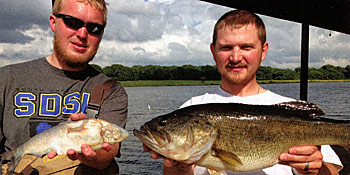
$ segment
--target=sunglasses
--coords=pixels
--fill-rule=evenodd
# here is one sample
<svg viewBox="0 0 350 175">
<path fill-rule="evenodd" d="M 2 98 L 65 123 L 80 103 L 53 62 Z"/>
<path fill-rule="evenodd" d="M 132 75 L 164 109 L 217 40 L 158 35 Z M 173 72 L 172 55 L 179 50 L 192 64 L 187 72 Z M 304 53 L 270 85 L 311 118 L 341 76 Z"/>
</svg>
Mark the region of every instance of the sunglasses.
<svg viewBox="0 0 350 175">
<path fill-rule="evenodd" d="M 75 29 L 79 29 L 85 26 L 87 30 L 90 34 L 95 34 L 97 35 L 101 33 L 104 29 L 105 25 L 103 25 L 95 23 L 87 23 L 80 19 L 73 17 L 72 16 L 58 13 L 54 13 L 54 17 L 55 16 L 58 18 L 62 18 L 65 24 L 66 25 L 71 28 Z"/>
</svg>

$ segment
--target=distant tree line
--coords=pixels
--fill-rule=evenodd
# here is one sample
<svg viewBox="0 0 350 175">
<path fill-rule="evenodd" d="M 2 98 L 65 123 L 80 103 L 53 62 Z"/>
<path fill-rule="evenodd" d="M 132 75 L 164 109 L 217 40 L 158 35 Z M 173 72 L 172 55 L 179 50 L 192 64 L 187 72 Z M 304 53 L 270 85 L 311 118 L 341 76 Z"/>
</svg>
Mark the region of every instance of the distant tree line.
<svg viewBox="0 0 350 175">
<path fill-rule="evenodd" d="M 92 64 L 93 67 L 116 80 L 122 81 L 145 80 L 203 80 L 201 81 L 210 80 L 220 80 L 221 77 L 215 66 L 208 65 L 202 66 L 185 65 L 181 66 L 169 66 L 147 65 L 143 66 L 137 65 L 130 67 L 124 66 L 119 64 L 115 64 L 102 68 L 98 65 Z M 325 65 L 320 68 L 309 68 L 309 80 L 333 80 L 350 79 L 350 64 L 343 68 L 344 67 L 329 65 Z M 267 66 L 261 66 L 257 74 L 257 80 L 300 80 L 300 67 L 293 70 L 291 69 L 284 69 L 274 68 Z"/>
</svg>

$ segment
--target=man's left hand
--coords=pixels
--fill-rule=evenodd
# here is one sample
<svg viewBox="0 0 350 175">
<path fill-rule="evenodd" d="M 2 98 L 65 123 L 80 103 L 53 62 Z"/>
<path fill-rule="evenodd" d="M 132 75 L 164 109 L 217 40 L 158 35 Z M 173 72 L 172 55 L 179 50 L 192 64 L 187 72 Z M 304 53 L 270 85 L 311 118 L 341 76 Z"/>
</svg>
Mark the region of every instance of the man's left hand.
<svg viewBox="0 0 350 175">
<path fill-rule="evenodd" d="M 289 153 L 284 153 L 279 156 L 280 163 L 286 165 L 288 165 L 295 169 L 298 173 L 303 174 L 311 174 L 316 175 L 321 174 L 321 170 L 323 170 L 323 156 L 321 152 L 321 147 L 317 146 L 295 146 L 297 147 L 290 148 L 288 152 Z"/>
</svg>

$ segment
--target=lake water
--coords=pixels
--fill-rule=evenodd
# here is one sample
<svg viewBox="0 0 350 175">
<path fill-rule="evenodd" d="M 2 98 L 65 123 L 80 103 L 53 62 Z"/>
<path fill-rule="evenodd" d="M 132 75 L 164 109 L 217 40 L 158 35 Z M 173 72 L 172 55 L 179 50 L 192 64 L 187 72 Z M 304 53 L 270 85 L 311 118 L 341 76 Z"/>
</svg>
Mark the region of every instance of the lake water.
<svg viewBox="0 0 350 175">
<path fill-rule="evenodd" d="M 127 87 L 126 89 L 129 96 L 129 103 L 128 120 L 126 128 L 130 134 L 128 138 L 122 142 L 121 152 L 123 156 L 117 160 L 122 170 L 122 175 L 162 175 L 162 170 L 163 160 L 156 160 L 151 158 L 149 153 L 144 152 L 140 141 L 133 135 L 132 130 L 136 128 L 137 130 L 145 122 L 157 116 L 168 113 L 179 108 L 178 107 L 191 97 L 199 95 L 216 88 L 219 86 L 167 86 L 163 87 Z M 350 115 L 350 82 L 338 82 L 334 83 L 309 83 L 308 88 L 308 101 L 318 104 L 327 114 L 335 116 L 339 119 L 350 119 L 346 116 Z M 291 84 L 263 84 L 262 87 L 270 90 L 276 93 L 293 98 L 299 99 L 299 83 L 293 83 Z"/>
</svg>

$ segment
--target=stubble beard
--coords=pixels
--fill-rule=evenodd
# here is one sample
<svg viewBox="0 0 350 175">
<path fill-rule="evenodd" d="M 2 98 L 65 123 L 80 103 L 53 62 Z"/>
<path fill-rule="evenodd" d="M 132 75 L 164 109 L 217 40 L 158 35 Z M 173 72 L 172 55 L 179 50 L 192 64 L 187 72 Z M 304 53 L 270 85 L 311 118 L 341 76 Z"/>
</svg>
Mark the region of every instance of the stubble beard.
<svg viewBox="0 0 350 175">
<path fill-rule="evenodd" d="M 92 61 L 92 60 L 96 54 L 98 49 L 98 47 L 95 49 L 90 53 L 86 55 L 80 56 L 75 56 L 71 54 L 59 44 L 60 42 L 60 40 L 55 34 L 54 39 L 54 49 L 56 56 L 58 60 L 66 65 L 71 68 L 83 68 L 87 66 L 90 61 Z"/>
<path fill-rule="evenodd" d="M 221 71 L 222 79 L 233 85 L 242 85 L 250 83 L 252 80 L 256 79 L 256 74 L 260 66 L 259 66 L 255 68 L 255 70 L 249 72 L 241 73 L 243 72 L 238 72 L 228 71 L 228 70 L 224 68 L 224 70 L 222 73 Z"/>
</svg>

